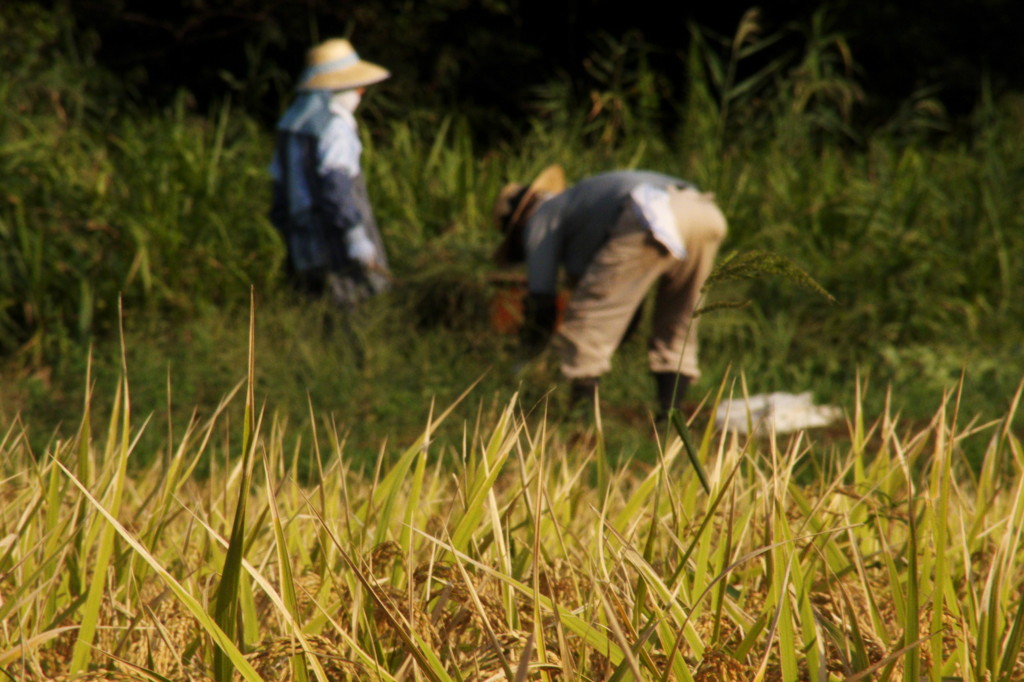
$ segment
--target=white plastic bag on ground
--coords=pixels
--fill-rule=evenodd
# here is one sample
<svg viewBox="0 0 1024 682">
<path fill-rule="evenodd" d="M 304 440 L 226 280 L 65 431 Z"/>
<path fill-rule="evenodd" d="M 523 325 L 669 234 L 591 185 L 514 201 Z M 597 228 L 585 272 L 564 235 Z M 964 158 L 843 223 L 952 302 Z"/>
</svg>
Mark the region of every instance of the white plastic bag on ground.
<svg viewBox="0 0 1024 682">
<path fill-rule="evenodd" d="M 715 414 L 715 422 L 719 429 L 733 431 L 743 434 L 748 434 L 748 428 L 752 426 L 755 434 L 765 435 L 773 431 L 777 433 L 787 433 L 803 429 L 828 426 L 842 417 L 841 409 L 833 405 L 813 405 L 812 393 L 810 391 L 797 394 L 778 392 L 754 395 L 744 398 L 722 401 Z"/>
</svg>

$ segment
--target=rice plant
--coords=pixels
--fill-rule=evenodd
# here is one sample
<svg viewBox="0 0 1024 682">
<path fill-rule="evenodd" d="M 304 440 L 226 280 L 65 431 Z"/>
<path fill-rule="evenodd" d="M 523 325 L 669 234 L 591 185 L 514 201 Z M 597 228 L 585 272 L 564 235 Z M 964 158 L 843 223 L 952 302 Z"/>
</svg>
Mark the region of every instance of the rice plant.
<svg viewBox="0 0 1024 682">
<path fill-rule="evenodd" d="M 570 439 L 551 425 L 544 403 L 530 405 L 514 395 L 496 414 L 467 410 L 474 387 L 445 409 L 432 410 L 419 437 L 405 444 L 382 441 L 377 460 L 368 469 L 353 465 L 338 426 L 304 432 L 286 448 L 286 423 L 257 409 L 255 323 L 251 322 L 241 430 L 220 424 L 237 391 L 209 416 L 192 415 L 183 437 L 143 467 L 127 468 L 147 423 L 135 420 L 127 379 L 109 396 L 86 391 L 80 427 L 35 452 L 19 420 L 5 426 L 0 444 L 0 670 L 8 679 L 244 680 L 694 680 L 905 679 L 1024 680 L 1024 546 L 1024 451 L 1015 422 L 1023 385 L 1004 416 L 987 424 L 963 418 L 957 392 L 946 392 L 930 424 L 907 427 L 893 409 L 869 421 L 859 391 L 847 420 L 849 447 L 822 446 L 811 433 L 751 439 L 705 426 L 688 447 L 676 437 L 659 442 L 656 462 L 609 459 L 601 420 L 586 437 Z M 970 441 L 981 441 L 985 453 L 979 469 L 970 467 L 963 452 Z M 113 404 L 106 429 L 97 429 L 90 416 L 104 400 Z M 438 437 L 442 422 L 462 419 L 460 438 Z M 192 476 L 199 459 L 213 463 L 205 479 Z M 303 483 L 299 461 L 312 462 L 315 476 Z M 706 408 L 733 390 L 724 383 Z"/>
</svg>

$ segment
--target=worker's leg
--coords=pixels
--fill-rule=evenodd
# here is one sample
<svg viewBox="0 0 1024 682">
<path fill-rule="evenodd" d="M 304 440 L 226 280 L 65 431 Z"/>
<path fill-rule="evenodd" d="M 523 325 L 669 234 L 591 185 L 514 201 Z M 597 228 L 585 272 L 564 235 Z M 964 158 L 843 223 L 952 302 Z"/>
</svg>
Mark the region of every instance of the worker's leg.
<svg viewBox="0 0 1024 682">
<path fill-rule="evenodd" d="M 671 190 L 671 204 L 686 252 L 685 260 L 675 260 L 672 266 L 666 269 L 657 289 L 648 359 L 652 373 L 678 373 L 693 379 L 699 377 L 698 358 L 697 323 L 694 314 L 701 297 L 701 289 L 711 271 L 720 245 L 726 234 L 726 220 L 714 202 L 711 195 L 691 189 Z"/>
<path fill-rule="evenodd" d="M 612 355 L 618 346 L 633 315 L 653 282 L 674 260 L 639 221 L 632 210 L 625 210 L 608 241 L 598 252 L 575 288 L 566 309 L 563 323 L 556 337 L 562 352 L 561 371 L 568 379 L 598 378 L 610 369 Z"/>
</svg>

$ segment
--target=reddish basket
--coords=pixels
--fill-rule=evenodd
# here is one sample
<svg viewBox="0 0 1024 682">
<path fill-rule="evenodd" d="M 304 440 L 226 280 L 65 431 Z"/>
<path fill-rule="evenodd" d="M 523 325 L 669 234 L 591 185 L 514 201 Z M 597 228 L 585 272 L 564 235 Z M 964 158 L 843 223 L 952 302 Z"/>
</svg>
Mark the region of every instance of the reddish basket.
<svg viewBox="0 0 1024 682">
<path fill-rule="evenodd" d="M 490 303 L 490 318 L 492 328 L 497 332 L 503 334 L 517 334 L 522 326 L 524 318 L 523 305 L 524 297 L 527 291 L 525 283 L 517 281 L 495 281 Z M 569 296 L 568 291 L 560 291 L 556 298 L 556 329 L 561 325 Z"/>
</svg>

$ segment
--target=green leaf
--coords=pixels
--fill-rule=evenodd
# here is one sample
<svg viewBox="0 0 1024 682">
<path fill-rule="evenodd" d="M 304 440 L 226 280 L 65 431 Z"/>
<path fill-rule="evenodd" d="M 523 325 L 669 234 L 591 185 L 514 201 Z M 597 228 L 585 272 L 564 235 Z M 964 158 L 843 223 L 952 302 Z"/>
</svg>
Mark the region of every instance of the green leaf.
<svg viewBox="0 0 1024 682">
<path fill-rule="evenodd" d="M 256 427 L 254 390 L 255 384 L 255 293 L 251 290 L 248 376 L 243 434 L 243 446 L 239 487 L 229 543 L 215 597 L 213 616 L 221 630 L 232 640 L 236 638 L 239 601 L 239 586 L 243 570 L 242 565 L 245 551 L 247 502 L 250 492 Z M 214 651 L 214 677 L 217 682 L 231 682 L 232 663 L 221 648 Z"/>
<path fill-rule="evenodd" d="M 700 481 L 702 486 L 707 494 L 711 493 L 710 486 L 707 475 L 699 458 L 697 450 L 694 446 L 692 436 L 680 412 L 672 407 L 669 413 L 672 424 L 682 440 L 687 455 Z"/>
</svg>

